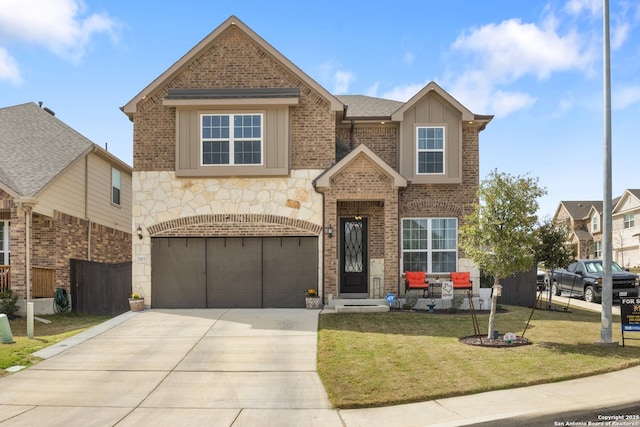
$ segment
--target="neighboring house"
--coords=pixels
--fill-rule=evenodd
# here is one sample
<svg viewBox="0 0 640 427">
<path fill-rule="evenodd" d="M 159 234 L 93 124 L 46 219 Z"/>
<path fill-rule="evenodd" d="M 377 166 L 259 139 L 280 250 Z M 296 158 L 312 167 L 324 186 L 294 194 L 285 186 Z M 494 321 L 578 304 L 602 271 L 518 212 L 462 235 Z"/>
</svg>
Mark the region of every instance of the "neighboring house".
<svg viewBox="0 0 640 427">
<path fill-rule="evenodd" d="M 603 201 L 561 201 L 553 217 L 555 222 L 564 223 L 570 232 L 570 242 L 574 247 L 576 258 L 602 258 L 603 244 Z M 636 215 L 640 220 L 640 190 L 634 189 L 627 189 L 622 196 L 612 200 L 612 238 L 613 260 L 625 268 L 640 267 L 640 225 L 635 222 Z"/>
<path fill-rule="evenodd" d="M 0 108 L 0 219 L 0 271 L 4 279 L 10 278 L 10 288 L 22 298 L 52 298 L 56 287 L 73 292 L 70 286 L 70 259 L 90 260 L 100 262 L 122 262 L 131 260 L 131 167 L 96 145 L 55 117 L 52 111 L 32 103 Z"/>
<path fill-rule="evenodd" d="M 144 231 L 142 240 L 134 239 L 133 287 L 143 291 L 147 305 L 154 307 L 304 307 L 304 291 L 310 288 L 318 289 L 326 304 L 337 298 L 383 298 L 388 293 L 404 293 L 403 272 L 418 269 L 445 280 L 452 271 L 470 271 L 477 293 L 479 272 L 458 248 L 458 230 L 463 217 L 473 211 L 479 185 L 479 135 L 493 116 L 475 115 L 432 81 L 406 103 L 363 96 L 333 96 L 233 15 L 121 108 L 134 123 L 133 222 Z"/>
</svg>

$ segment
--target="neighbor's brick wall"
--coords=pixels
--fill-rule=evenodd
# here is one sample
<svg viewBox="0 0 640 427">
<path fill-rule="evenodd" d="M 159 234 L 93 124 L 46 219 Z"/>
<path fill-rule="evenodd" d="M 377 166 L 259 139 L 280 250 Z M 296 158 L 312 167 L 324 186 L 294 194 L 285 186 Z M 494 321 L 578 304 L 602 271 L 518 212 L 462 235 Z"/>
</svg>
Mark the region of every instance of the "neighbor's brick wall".
<svg viewBox="0 0 640 427">
<path fill-rule="evenodd" d="M 70 285 L 70 259 L 88 260 L 89 242 L 88 236 L 89 230 L 89 221 L 61 213 L 55 211 L 54 218 L 50 218 L 34 214 L 32 221 L 32 252 L 31 265 L 35 267 L 55 268 L 55 288 L 62 287 L 71 292 Z M 131 261 L 131 234 L 98 224 L 91 223 L 91 260 L 96 262 L 113 263 L 118 263 Z M 21 260 L 17 260 L 12 254 L 12 275 L 14 269 L 13 262 L 20 262 L 24 271 L 23 250 Z M 22 273 L 20 283 L 24 293 L 24 273 Z M 12 240 L 12 252 L 15 247 Z M 14 233 L 12 221 L 12 238 Z M 24 247 L 24 243 L 18 246 Z M 14 284 L 12 276 L 12 288 Z"/>
<path fill-rule="evenodd" d="M 290 108 L 291 169 L 324 169 L 333 162 L 335 149 L 335 114 L 330 112 L 328 103 L 294 74 L 284 67 L 272 56 L 235 27 L 231 27 L 219 36 L 216 42 L 189 63 L 171 80 L 141 101 L 134 119 L 134 171 L 166 171 L 175 170 L 175 108 L 161 106 L 169 88 L 236 88 L 299 87 L 301 91 L 299 104 Z"/>
</svg>

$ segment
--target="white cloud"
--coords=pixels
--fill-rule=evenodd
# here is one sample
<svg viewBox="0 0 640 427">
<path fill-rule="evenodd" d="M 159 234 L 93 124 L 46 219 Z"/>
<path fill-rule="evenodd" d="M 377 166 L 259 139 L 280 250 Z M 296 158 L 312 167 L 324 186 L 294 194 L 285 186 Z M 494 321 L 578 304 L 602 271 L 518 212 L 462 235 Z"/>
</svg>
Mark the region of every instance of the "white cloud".
<svg viewBox="0 0 640 427">
<path fill-rule="evenodd" d="M 15 84 L 21 83 L 21 78 L 19 69 L 17 64 L 15 60 L 10 56 L 6 50 L 0 47 L 0 81 L 5 80 Z"/>
<path fill-rule="evenodd" d="M 524 23 L 517 19 L 510 19 L 497 24 L 490 24 L 473 29 L 458 37 L 452 46 L 453 50 L 467 55 L 470 59 L 467 63 L 467 70 L 456 74 L 452 80 L 451 93 L 472 111 L 504 116 L 520 109 L 527 108 L 535 104 L 536 98 L 521 91 L 512 91 L 499 88 L 510 85 L 526 76 L 532 76 L 539 80 L 546 80 L 554 73 L 560 71 L 577 70 L 588 73 L 597 57 L 597 51 L 591 47 L 584 36 L 572 30 L 562 35 L 557 30 L 558 20 L 550 14 L 540 24 Z"/>
<path fill-rule="evenodd" d="M 397 86 L 382 95 L 382 98 L 405 102 L 409 100 L 414 95 L 425 87 L 427 83 L 422 83 L 420 84 L 413 84 L 407 85 Z"/>
<path fill-rule="evenodd" d="M 415 59 L 415 55 L 411 52 L 405 52 L 404 57 L 405 64 L 406 63 L 410 65 L 413 64 L 413 63 Z"/>
<path fill-rule="evenodd" d="M 334 86 L 333 93 L 336 94 L 344 94 L 348 93 L 351 82 L 355 79 L 355 76 L 352 72 L 339 70 L 334 73 L 333 78 L 333 88 Z"/>
<path fill-rule="evenodd" d="M 525 93 L 517 92 L 508 92 L 500 90 L 496 90 L 493 94 L 490 100 L 490 111 L 494 112 L 494 114 L 504 117 L 515 111 L 528 108 L 537 102 L 535 98 Z"/>
<path fill-rule="evenodd" d="M 640 86 L 636 85 L 637 86 L 628 86 L 615 90 L 611 97 L 612 105 L 613 108 L 618 110 L 623 109 L 633 104 L 640 102 Z"/>
<path fill-rule="evenodd" d="M 81 61 L 93 37 L 97 34 L 106 34 L 115 39 L 118 25 L 113 19 L 106 14 L 92 14 L 84 17 L 86 8 L 82 0 L 2 0 L 2 6 L 0 10 L 0 37 L 3 41 L 5 50 L 18 44 L 25 44 L 41 46 L 59 56 L 75 63 Z M 12 66 L 10 62 L 5 62 L 6 55 L 0 67 Z"/>
<path fill-rule="evenodd" d="M 375 83 L 368 88 L 366 89 L 365 94 L 366 96 L 377 97 L 377 93 L 381 82 L 377 81 Z"/>
<path fill-rule="evenodd" d="M 602 7 L 602 0 L 569 0 L 566 5 L 565 8 L 570 14 L 574 15 L 578 15 L 585 11 L 593 15 L 599 14 Z"/>
</svg>

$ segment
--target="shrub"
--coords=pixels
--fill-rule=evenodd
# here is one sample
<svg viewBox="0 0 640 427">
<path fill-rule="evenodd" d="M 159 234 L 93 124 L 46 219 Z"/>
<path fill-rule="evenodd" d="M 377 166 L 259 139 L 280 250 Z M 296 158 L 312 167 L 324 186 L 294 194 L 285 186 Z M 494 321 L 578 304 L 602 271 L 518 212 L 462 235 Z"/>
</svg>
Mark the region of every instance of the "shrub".
<svg viewBox="0 0 640 427">
<path fill-rule="evenodd" d="M 17 317 L 15 313 L 19 312 L 19 308 L 17 305 L 18 295 L 13 294 L 13 292 L 9 289 L 0 292 L 0 314 L 5 314 L 9 319 L 13 319 Z"/>
<path fill-rule="evenodd" d="M 458 312 L 462 305 L 464 301 L 464 296 L 459 294 L 457 294 L 453 296 L 452 304 L 448 311 L 452 313 Z"/>
<path fill-rule="evenodd" d="M 417 303 L 419 298 L 417 293 L 413 292 L 409 292 L 405 294 L 405 306 L 409 306 L 408 310 L 409 309 L 413 309 Z"/>
</svg>

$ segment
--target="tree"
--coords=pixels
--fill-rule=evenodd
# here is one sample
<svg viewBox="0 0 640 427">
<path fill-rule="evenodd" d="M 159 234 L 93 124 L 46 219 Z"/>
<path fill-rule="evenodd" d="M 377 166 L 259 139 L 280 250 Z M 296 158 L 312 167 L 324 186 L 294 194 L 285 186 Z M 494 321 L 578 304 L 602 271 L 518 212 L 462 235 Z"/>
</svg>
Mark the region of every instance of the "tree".
<svg viewBox="0 0 640 427">
<path fill-rule="evenodd" d="M 564 225 L 554 223 L 551 219 L 547 219 L 536 229 L 536 244 L 534 248 L 535 255 L 537 262 L 544 262 L 545 268 L 549 271 L 548 275 L 549 279 L 549 293 L 548 308 L 551 308 L 552 293 L 551 289 L 552 272 L 557 268 L 566 266 L 572 261 L 575 255 L 573 246 L 568 240 L 568 229 Z"/>
<path fill-rule="evenodd" d="M 538 179 L 527 176 L 514 176 L 494 170 L 481 182 L 478 192 L 479 204 L 475 205 L 474 212 L 466 216 L 460 230 L 460 245 L 466 255 L 487 274 L 493 275 L 494 280 L 488 329 L 488 338 L 491 338 L 494 327 L 495 315 L 500 280 L 516 272 L 529 270 L 533 265 L 535 260 L 534 247 L 536 242 L 534 232 L 537 222 L 538 198 L 546 193 L 546 190 L 538 185 Z"/>
</svg>

